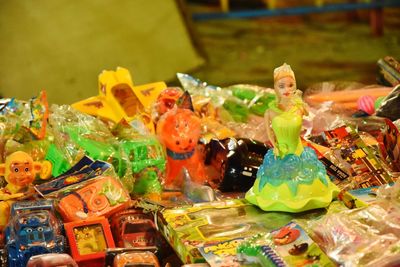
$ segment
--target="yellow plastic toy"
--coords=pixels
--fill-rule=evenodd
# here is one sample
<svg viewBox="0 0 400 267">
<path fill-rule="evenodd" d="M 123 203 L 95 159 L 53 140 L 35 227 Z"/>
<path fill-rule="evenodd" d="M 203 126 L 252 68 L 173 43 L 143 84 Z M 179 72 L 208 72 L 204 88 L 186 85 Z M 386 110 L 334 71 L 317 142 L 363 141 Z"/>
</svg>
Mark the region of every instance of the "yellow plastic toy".
<svg viewBox="0 0 400 267">
<path fill-rule="evenodd" d="M 5 187 L 0 189 L 0 231 L 3 230 L 9 219 L 11 205 L 14 201 L 27 195 L 32 188 L 31 185 L 38 173 L 42 179 L 46 179 L 51 176 L 51 165 L 47 160 L 43 163 L 34 161 L 30 155 L 21 151 L 16 151 L 7 157 L 5 163 L 0 164 L 0 176 L 4 176 L 7 183 Z"/>
<path fill-rule="evenodd" d="M 82 112 L 118 123 L 124 120 L 135 127 L 140 127 L 140 124 L 144 125 L 151 133 L 155 133 L 154 125 L 151 119 L 150 112 L 152 105 L 156 100 L 161 91 L 168 87 L 164 82 L 157 82 L 138 86 L 134 86 L 132 80 L 130 73 L 126 68 L 118 67 L 116 71 L 103 71 L 99 76 L 99 95 L 74 103 L 72 107 Z"/>
</svg>

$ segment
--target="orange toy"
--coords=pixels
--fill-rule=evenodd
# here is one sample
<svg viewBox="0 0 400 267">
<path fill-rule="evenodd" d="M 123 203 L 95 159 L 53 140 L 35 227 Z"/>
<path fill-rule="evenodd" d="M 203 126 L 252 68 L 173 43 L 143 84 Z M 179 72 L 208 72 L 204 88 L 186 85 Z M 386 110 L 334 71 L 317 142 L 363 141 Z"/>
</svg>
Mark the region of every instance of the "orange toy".
<svg viewBox="0 0 400 267">
<path fill-rule="evenodd" d="M 161 142 L 165 145 L 167 152 L 167 165 L 166 172 L 165 187 L 170 188 L 181 188 L 183 182 L 182 175 L 183 168 L 187 169 L 194 182 L 203 183 L 206 179 L 204 164 L 201 159 L 200 153 L 197 149 L 197 144 L 200 137 L 201 127 L 200 119 L 196 116 L 192 110 L 179 107 L 166 112 L 161 118 L 157 124 L 157 132 Z M 186 91 L 179 102 L 183 105 L 191 105 L 190 96 Z"/>
<path fill-rule="evenodd" d="M 129 206 L 129 201 L 130 197 L 122 185 L 113 178 L 108 176 L 104 176 L 96 179 L 91 183 L 75 191 L 73 191 L 60 199 L 58 205 L 58 209 L 65 222 L 78 221 L 89 218 L 100 216 L 108 217 L 112 214 L 122 210 Z"/>
<path fill-rule="evenodd" d="M 328 92 L 323 92 L 306 96 L 305 95 L 304 99 L 307 103 L 311 105 L 320 104 L 326 101 L 332 101 L 338 106 L 344 108 L 357 110 L 357 100 L 364 95 L 368 95 L 374 98 L 382 97 L 387 95 L 391 92 L 393 88 L 383 87 L 378 87 L 376 88 L 365 88 L 358 90 L 348 90 Z"/>
<path fill-rule="evenodd" d="M 9 219 L 11 205 L 14 201 L 27 195 L 32 189 L 32 184 L 37 174 L 39 174 L 42 179 L 48 178 L 51 173 L 51 164 L 46 161 L 41 163 L 34 161 L 30 155 L 21 151 L 16 151 L 8 156 L 5 163 L 0 164 L 0 176 L 4 176 L 7 183 L 5 187 L 0 189 L 0 231 L 2 231 Z"/>
</svg>

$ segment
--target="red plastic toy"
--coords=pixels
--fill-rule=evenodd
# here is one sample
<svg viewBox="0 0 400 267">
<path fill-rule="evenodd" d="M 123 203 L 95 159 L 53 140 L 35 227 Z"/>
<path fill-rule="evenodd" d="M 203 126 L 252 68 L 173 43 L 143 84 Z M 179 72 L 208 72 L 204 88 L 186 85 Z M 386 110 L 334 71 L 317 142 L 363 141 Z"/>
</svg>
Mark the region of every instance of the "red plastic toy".
<svg viewBox="0 0 400 267">
<path fill-rule="evenodd" d="M 143 213 L 142 210 L 134 209 L 130 210 L 124 211 L 113 216 L 111 223 L 112 229 L 114 236 L 116 244 L 119 247 L 125 248 L 142 247 L 156 246 L 157 240 L 157 231 L 154 223 L 154 219 L 152 215 Z"/>
<path fill-rule="evenodd" d="M 103 217 L 95 218 L 94 219 L 76 222 L 65 223 L 64 225 L 66 234 L 70 245 L 71 254 L 74 259 L 81 267 L 89 266 L 91 267 L 104 266 L 105 262 L 105 252 L 107 248 L 114 248 L 115 246 L 113 238 L 111 233 L 110 226 L 107 219 Z"/>
</svg>

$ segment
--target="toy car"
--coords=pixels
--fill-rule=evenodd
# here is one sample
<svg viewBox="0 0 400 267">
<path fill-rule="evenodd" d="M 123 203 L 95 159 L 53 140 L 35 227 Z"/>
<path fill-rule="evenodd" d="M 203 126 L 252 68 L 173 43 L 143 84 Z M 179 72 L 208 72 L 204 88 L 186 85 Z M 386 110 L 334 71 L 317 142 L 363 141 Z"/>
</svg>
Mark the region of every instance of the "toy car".
<svg viewBox="0 0 400 267">
<path fill-rule="evenodd" d="M 78 267 L 77 263 L 73 260 L 71 256 L 67 254 L 59 254 L 49 253 L 51 254 L 47 254 L 37 255 L 30 258 L 27 264 L 27 267 L 54 267 L 63 266 L 74 267 Z"/>
<path fill-rule="evenodd" d="M 146 251 L 148 252 L 126 252 L 115 256 L 113 266 L 116 267 L 141 266 L 152 267 L 160 267 L 160 265 L 157 258 L 154 254 L 155 253 L 150 252 Z"/>
<path fill-rule="evenodd" d="M 154 219 L 152 215 L 143 213 L 140 209 L 133 209 L 131 210 L 123 211 L 113 216 L 111 223 L 112 228 L 116 243 L 117 246 L 126 248 L 141 247 L 156 246 L 159 241 L 158 234 L 154 223 Z"/>
<path fill-rule="evenodd" d="M 217 140 L 213 139 L 207 146 L 207 151 L 206 164 L 212 165 L 215 169 L 220 170 L 220 177 L 213 182 L 213 184 L 218 186 L 222 192 L 245 192 L 253 185 L 256 178 L 257 172 L 269 147 L 262 143 L 254 140 L 241 138 L 243 139 L 228 138 L 223 140 Z"/>
<path fill-rule="evenodd" d="M 114 248 L 115 246 L 112 236 L 109 224 L 107 219 L 103 217 L 98 217 L 93 219 L 81 221 L 67 223 L 64 225 L 66 234 L 68 239 L 72 257 L 80 266 L 86 266 L 97 267 L 104 266 L 106 253 L 106 248 Z"/>
<path fill-rule="evenodd" d="M 8 266 L 13 267 L 25 267 L 30 257 L 41 254 L 52 253 L 60 253 L 64 252 L 65 239 L 60 233 L 60 226 L 52 213 L 47 210 L 39 210 L 37 211 L 29 211 L 18 214 L 10 221 L 10 236 L 6 245 L 6 248 L 8 256 Z"/>
<path fill-rule="evenodd" d="M 52 200 L 47 200 L 41 199 L 43 200 L 29 201 L 19 201 L 12 204 L 10 212 L 10 218 L 13 218 L 23 213 L 27 213 L 33 211 L 45 210 L 49 211 L 54 217 L 55 212 L 54 203 Z M 10 238 L 12 228 L 12 224 L 8 224 L 4 231 L 4 243 L 6 244 Z"/>
</svg>

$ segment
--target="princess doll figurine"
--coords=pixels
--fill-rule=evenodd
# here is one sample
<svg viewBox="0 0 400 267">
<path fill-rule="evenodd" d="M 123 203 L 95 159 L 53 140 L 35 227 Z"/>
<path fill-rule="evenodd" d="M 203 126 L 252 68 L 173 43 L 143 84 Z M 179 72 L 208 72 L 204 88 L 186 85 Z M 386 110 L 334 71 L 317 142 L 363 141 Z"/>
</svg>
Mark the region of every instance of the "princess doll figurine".
<svg viewBox="0 0 400 267">
<path fill-rule="evenodd" d="M 300 137 L 300 133 L 302 125 L 302 116 L 308 114 L 301 96 L 301 91 L 297 90 L 295 76 L 290 66 L 285 63 L 274 70 L 274 87 L 276 94 L 276 100 L 271 103 L 265 113 L 265 118 L 268 137 L 273 146 L 273 150 L 269 150 L 265 156 L 263 164 L 259 168 L 254 186 L 246 193 L 246 199 L 253 204 L 257 205 L 262 209 L 268 211 L 275 211 L 298 212 L 328 206 L 339 190 L 330 180 L 323 165 L 318 159 L 316 154 L 311 148 L 303 147 Z"/>
</svg>

